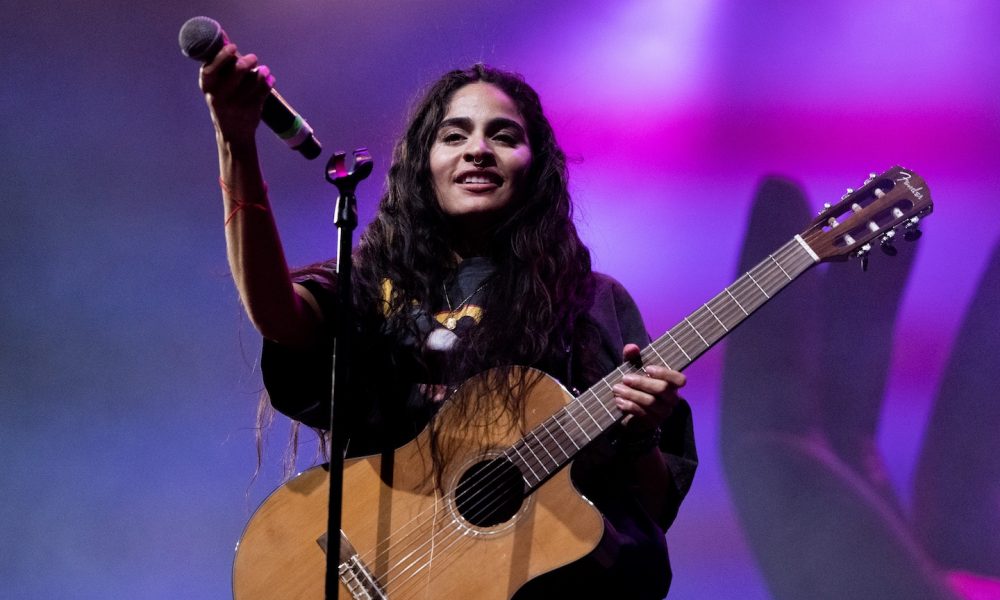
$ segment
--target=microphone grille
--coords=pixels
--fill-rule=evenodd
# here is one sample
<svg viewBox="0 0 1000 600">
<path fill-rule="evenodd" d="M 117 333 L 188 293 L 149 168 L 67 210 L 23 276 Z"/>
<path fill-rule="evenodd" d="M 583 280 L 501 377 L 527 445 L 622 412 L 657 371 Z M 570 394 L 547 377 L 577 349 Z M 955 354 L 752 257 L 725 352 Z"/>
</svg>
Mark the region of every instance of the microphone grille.
<svg viewBox="0 0 1000 600">
<path fill-rule="evenodd" d="M 182 53 L 190 58 L 204 62 L 210 62 L 223 46 L 225 42 L 225 35 L 219 23 L 211 18 L 203 16 L 198 16 L 190 19 L 184 23 L 179 32 L 179 43 Z"/>
</svg>

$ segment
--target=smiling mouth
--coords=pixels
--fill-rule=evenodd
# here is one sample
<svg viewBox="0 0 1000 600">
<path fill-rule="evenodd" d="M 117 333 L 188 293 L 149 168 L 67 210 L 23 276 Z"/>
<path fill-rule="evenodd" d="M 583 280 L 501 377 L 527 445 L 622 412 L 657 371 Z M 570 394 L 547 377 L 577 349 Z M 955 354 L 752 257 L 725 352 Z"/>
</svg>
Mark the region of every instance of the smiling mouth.
<svg viewBox="0 0 1000 600">
<path fill-rule="evenodd" d="M 479 172 L 467 172 L 460 175 L 456 178 L 455 182 L 462 185 L 481 186 L 495 186 L 500 187 L 503 183 L 503 178 L 498 174 L 488 171 L 481 171 Z"/>
</svg>

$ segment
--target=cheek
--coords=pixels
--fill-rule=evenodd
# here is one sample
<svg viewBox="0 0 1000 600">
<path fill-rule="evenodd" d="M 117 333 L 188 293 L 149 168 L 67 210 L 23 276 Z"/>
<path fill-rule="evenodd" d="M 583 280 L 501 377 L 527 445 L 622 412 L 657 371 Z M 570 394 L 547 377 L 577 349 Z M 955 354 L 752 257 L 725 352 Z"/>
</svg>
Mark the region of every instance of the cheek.
<svg viewBox="0 0 1000 600">
<path fill-rule="evenodd" d="M 447 163 L 440 154 L 435 155 L 433 152 L 429 158 L 430 182 L 433 188 L 435 195 L 440 196 L 440 191 L 447 184 L 450 179 L 450 172 L 447 167 Z"/>
<path fill-rule="evenodd" d="M 429 157 L 428 164 L 432 180 L 436 181 L 442 176 L 444 164 L 440 153 L 432 151 Z"/>
<path fill-rule="evenodd" d="M 520 153 L 517 157 L 517 177 L 519 181 L 524 181 L 532 167 L 532 155 L 530 150 Z"/>
</svg>

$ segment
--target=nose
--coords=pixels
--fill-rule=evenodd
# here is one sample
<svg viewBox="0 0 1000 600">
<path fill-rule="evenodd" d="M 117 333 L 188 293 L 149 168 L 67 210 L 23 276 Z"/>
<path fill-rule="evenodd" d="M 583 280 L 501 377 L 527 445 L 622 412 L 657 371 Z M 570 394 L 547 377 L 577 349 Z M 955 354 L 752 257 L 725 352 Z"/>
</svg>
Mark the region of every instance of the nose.
<svg viewBox="0 0 1000 600">
<path fill-rule="evenodd" d="M 485 138 L 478 136 L 470 139 L 463 157 L 464 160 L 480 167 L 495 164 L 495 157 L 491 148 Z"/>
</svg>

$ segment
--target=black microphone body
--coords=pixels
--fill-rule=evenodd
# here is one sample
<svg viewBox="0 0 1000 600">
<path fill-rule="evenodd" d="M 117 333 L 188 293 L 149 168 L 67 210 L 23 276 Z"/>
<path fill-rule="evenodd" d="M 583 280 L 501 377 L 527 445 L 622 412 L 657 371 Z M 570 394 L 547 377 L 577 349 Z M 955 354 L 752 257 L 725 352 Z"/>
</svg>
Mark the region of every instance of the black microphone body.
<svg viewBox="0 0 1000 600">
<path fill-rule="evenodd" d="M 264 103 L 262 113 L 262 121 L 293 149 L 299 152 L 308 159 L 315 159 L 321 154 L 322 148 L 309 124 L 294 110 L 287 103 L 276 90 L 272 89 Z M 228 40 L 219 23 L 208 17 L 200 16 L 187 20 L 179 32 L 179 44 L 184 55 L 204 63 L 211 62 Z"/>
</svg>

